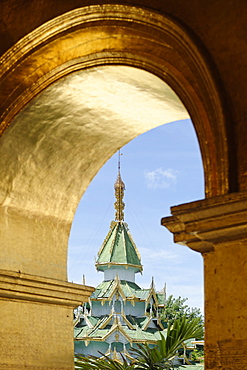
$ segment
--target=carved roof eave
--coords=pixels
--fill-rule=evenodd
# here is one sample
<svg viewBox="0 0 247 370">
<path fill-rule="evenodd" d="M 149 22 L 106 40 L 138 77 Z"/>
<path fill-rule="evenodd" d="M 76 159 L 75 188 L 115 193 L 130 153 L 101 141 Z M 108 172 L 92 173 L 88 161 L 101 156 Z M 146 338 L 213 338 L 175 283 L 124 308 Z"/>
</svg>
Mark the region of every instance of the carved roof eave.
<svg viewBox="0 0 247 370">
<path fill-rule="evenodd" d="M 152 317 L 150 316 L 148 320 L 147 321 L 147 322 L 142 329 L 143 330 L 145 331 L 148 327 L 151 321 L 152 321 Z"/>
<path fill-rule="evenodd" d="M 125 314 L 122 312 L 122 317 L 125 322 L 130 329 L 134 330 L 135 328 L 130 322 L 127 318 Z"/>
<path fill-rule="evenodd" d="M 130 343 L 132 343 L 132 339 L 127 335 L 122 327 L 122 326 L 119 322 L 115 324 L 109 331 L 105 336 L 104 339 L 105 340 L 112 334 L 116 331 L 118 330 L 128 341 Z"/>
<path fill-rule="evenodd" d="M 160 326 L 162 330 L 165 330 L 166 328 L 165 329 L 160 318 L 159 316 L 157 320 L 159 326 Z"/>
<path fill-rule="evenodd" d="M 121 324 L 119 322 L 112 326 L 112 327 L 109 331 L 104 337 L 100 338 L 96 337 L 97 338 L 91 337 L 75 338 L 75 340 L 80 341 L 90 342 L 91 341 L 103 342 L 112 334 L 116 331 L 118 331 L 127 339 L 129 343 L 133 344 L 134 343 L 143 343 L 156 344 L 157 342 L 157 340 L 152 340 L 133 338 L 129 337 L 125 332 Z"/>
<path fill-rule="evenodd" d="M 78 337 L 74 337 L 74 340 L 79 340 L 77 341 L 84 340 L 82 341 L 91 340 L 88 338 L 92 338 L 93 337 L 84 336 L 83 337 L 79 337 L 78 339 Z M 94 328 L 87 328 L 87 335 L 93 332 Z M 81 334 L 81 332 L 83 329 L 82 327 L 82 330 L 77 335 Z"/>
<path fill-rule="evenodd" d="M 137 265 L 126 263 L 111 262 L 97 263 L 97 262 L 95 263 L 96 269 L 100 269 L 98 268 L 102 266 L 107 266 L 109 268 L 112 266 L 116 266 L 125 267 L 127 270 L 130 266 L 131 267 L 138 269 L 141 273 L 143 270 L 143 266 L 141 265 Z"/>
<path fill-rule="evenodd" d="M 74 328 L 78 323 L 79 322 L 81 317 L 79 315 L 73 322 L 73 324 Z"/>
<path fill-rule="evenodd" d="M 86 315 L 84 315 L 84 318 L 88 327 L 91 329 L 95 328 L 94 327 Z"/>
<path fill-rule="evenodd" d="M 113 314 L 111 312 L 109 316 L 103 323 L 102 321 L 102 323 L 99 327 L 99 329 L 104 329 L 109 323 L 113 318 Z"/>
<path fill-rule="evenodd" d="M 153 296 L 155 303 L 157 308 L 159 305 L 159 304 L 158 300 L 157 295 L 154 288 L 152 286 L 150 289 L 150 292 L 146 300 L 148 304 Z"/>
<path fill-rule="evenodd" d="M 147 299 L 144 298 L 144 299 L 136 297 L 137 296 L 132 296 L 130 297 L 125 297 L 127 298 L 123 301 L 128 302 L 134 301 L 137 302 L 147 302 L 148 304 Z M 106 298 L 91 298 L 91 301 L 101 301 L 103 305 L 104 303 L 113 300 L 108 297 Z"/>
<path fill-rule="evenodd" d="M 88 337 L 78 338 L 74 338 L 75 341 L 94 342 L 104 342 L 108 336 L 107 334 L 106 336 L 105 336 L 101 338 Z M 129 341 L 128 342 L 132 344 L 137 343 L 141 343 L 146 344 L 144 343 L 153 344 L 157 344 L 157 340 L 153 340 L 139 339 L 132 339 L 125 334 L 125 338 Z M 119 330 L 117 329 L 115 328 L 115 330 Z M 113 332 L 112 330 L 111 335 Z"/>
<path fill-rule="evenodd" d="M 126 301 L 126 297 L 120 285 L 120 280 L 119 282 L 118 276 L 116 276 L 113 287 L 112 286 L 112 291 L 109 296 L 109 301 L 111 301 L 116 293 L 117 292 L 119 293 L 123 300 L 124 301 Z"/>
</svg>

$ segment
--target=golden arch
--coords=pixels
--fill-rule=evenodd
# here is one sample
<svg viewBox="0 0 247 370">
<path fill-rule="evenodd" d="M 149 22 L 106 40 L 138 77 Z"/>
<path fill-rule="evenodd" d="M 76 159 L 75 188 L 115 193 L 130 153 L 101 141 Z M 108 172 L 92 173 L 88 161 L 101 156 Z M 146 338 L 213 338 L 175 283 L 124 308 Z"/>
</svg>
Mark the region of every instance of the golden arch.
<svg viewBox="0 0 247 370">
<path fill-rule="evenodd" d="M 244 5 L 232 6 L 221 1 L 216 4 L 207 4 L 209 17 L 206 22 L 200 7 L 194 9 L 193 4 L 180 8 L 181 24 L 173 18 L 142 8 L 119 5 L 96 5 L 74 10 L 48 22 L 18 41 L 1 59 L 0 84 L 1 149 L 0 162 L 0 195 L 1 269 L 0 273 L 1 301 L 1 332 L 4 339 L 1 344 L 1 365 L 14 369 L 35 368 L 37 364 L 37 354 L 40 367 L 52 369 L 60 368 L 73 369 L 73 355 L 72 308 L 91 293 L 92 289 L 66 283 L 67 242 L 73 211 L 71 206 L 66 218 L 62 212 L 69 195 L 75 204 L 92 177 L 113 151 L 109 146 L 104 158 L 96 158 L 87 165 L 92 167 L 90 174 L 85 174 L 86 181 L 76 193 L 69 188 L 58 188 L 59 194 L 55 200 L 42 189 L 43 197 L 38 204 L 30 204 L 40 212 L 28 212 L 25 207 L 29 197 L 40 186 L 44 185 L 46 172 L 42 172 L 42 181 L 23 170 L 23 157 L 18 155 L 17 141 L 25 147 L 25 126 L 16 141 L 9 137 L 19 112 L 34 101 L 34 97 L 60 78 L 79 69 L 108 64 L 123 64 L 144 69 L 160 77 L 176 92 L 187 109 L 194 123 L 201 149 L 205 174 L 207 199 L 173 208 L 173 217 L 163 221 L 175 235 L 176 240 L 202 252 L 205 260 L 206 340 L 208 356 L 206 367 L 213 369 L 244 362 L 247 345 L 245 312 L 246 292 L 246 187 L 245 95 L 243 40 L 245 35 Z M 15 40 L 28 29 L 42 20 L 38 18 L 23 28 L 15 27 L 14 18 L 22 2 L 17 0 L 10 4 L 17 5 L 15 9 L 5 2 L 4 13 L 7 38 L 12 34 Z M 175 0 L 172 4 L 161 5 L 154 2 L 153 7 L 159 7 L 171 14 L 177 14 L 175 10 L 183 3 Z M 46 202 L 53 201 L 50 213 L 41 212 L 39 206 L 44 203 L 44 197 Z M 18 312 L 19 331 L 13 329 L 12 312 Z M 57 169 L 57 185 L 61 184 L 62 165 L 60 160 L 61 167 Z M 36 147 L 39 156 L 44 154 L 43 161 L 50 159 L 47 151 L 42 152 Z M 219 20 L 215 11 L 224 5 L 224 11 Z M 53 17 L 51 8 L 47 7 L 44 17 Z M 28 8 L 29 3 L 21 14 L 30 14 L 33 8 Z M 242 192 L 232 193 L 238 190 L 236 171 L 239 171 L 239 187 Z M 210 40 L 216 29 L 220 31 L 216 40 Z M 38 12 L 46 2 L 42 2 L 34 9 Z M 204 39 L 207 50 L 195 35 Z M 191 30 L 183 27 L 181 23 L 191 25 Z M 231 68 L 236 57 L 236 69 Z M 8 151 L 3 151 L 9 139 Z M 12 42 L 8 39 L 2 49 Z M 198 23 L 193 22 L 193 17 L 198 17 Z M 234 120 L 230 115 L 232 105 Z M 121 139 L 115 145 L 121 146 Z M 28 182 L 22 187 L 25 178 Z M 61 319 L 61 326 L 56 323 Z M 212 53 L 212 61 L 208 52 Z"/>
<path fill-rule="evenodd" d="M 153 73 L 163 79 L 177 94 L 189 112 L 196 130 L 204 163 L 206 198 L 227 193 L 234 187 L 234 180 L 230 184 L 229 175 L 232 171 L 229 159 L 228 137 L 226 111 L 220 90 L 206 54 L 188 31 L 174 20 L 170 18 L 143 8 L 119 5 L 94 5 L 71 11 L 48 22 L 23 38 L 2 57 L 3 68 L 0 78 L 1 89 L 0 98 L 1 133 L 9 125 L 16 114 L 35 96 L 53 82 L 66 75 L 79 69 L 108 64 L 123 64 L 141 68 Z"/>
</svg>

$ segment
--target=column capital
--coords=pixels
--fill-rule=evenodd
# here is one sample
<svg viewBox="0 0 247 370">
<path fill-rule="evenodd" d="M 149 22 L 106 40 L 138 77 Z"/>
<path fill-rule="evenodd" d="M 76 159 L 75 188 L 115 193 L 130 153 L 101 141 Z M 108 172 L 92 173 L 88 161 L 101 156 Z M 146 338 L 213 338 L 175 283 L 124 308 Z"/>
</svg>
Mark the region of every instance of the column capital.
<svg viewBox="0 0 247 370">
<path fill-rule="evenodd" d="M 198 252 L 206 253 L 214 250 L 215 246 L 243 241 L 247 241 L 247 192 L 238 192 L 205 199 L 173 207 L 171 209 L 172 216 L 161 218 L 161 224 L 174 234 L 174 242 L 185 245 Z"/>
</svg>

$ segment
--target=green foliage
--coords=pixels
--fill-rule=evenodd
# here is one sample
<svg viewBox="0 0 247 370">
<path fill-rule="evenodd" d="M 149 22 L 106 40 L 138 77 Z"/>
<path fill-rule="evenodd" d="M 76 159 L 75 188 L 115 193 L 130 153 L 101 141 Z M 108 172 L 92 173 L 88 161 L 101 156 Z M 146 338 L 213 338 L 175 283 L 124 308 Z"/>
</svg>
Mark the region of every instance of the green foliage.
<svg viewBox="0 0 247 370">
<path fill-rule="evenodd" d="M 173 360 L 177 353 L 178 349 L 182 347 L 184 342 L 187 340 L 194 338 L 203 339 L 203 327 L 200 323 L 200 318 L 195 318 L 189 321 L 184 317 L 180 319 L 175 320 L 173 324 L 169 323 L 166 337 L 161 333 L 161 339 L 157 341 L 157 345 L 151 349 L 147 344 L 137 346 L 140 348 L 132 350 L 138 355 L 138 363 L 135 369 L 144 370 L 149 370 L 172 369 L 176 367 L 173 363 Z"/>
<path fill-rule="evenodd" d="M 182 347 L 185 341 L 193 338 L 202 339 L 203 337 L 203 327 L 200 323 L 200 318 L 195 318 L 189 321 L 184 316 L 183 318 L 175 320 L 173 324 L 169 323 L 168 326 L 166 336 L 161 333 L 161 338 L 154 347 L 151 347 L 147 344 L 139 344 L 137 349 L 132 348 L 132 352 L 136 357 L 136 361 L 130 364 L 123 358 L 123 362 L 122 364 L 106 356 L 100 359 L 93 356 L 87 357 L 76 355 L 77 358 L 75 364 L 77 369 L 82 369 L 86 370 L 90 369 L 105 370 L 123 370 L 127 369 L 132 370 L 150 370 L 173 369 L 178 366 L 174 365 L 173 360 L 177 353 L 178 349 Z"/>
<path fill-rule="evenodd" d="M 203 317 L 199 308 L 191 308 L 187 305 L 184 303 L 189 299 L 187 298 L 182 298 L 179 296 L 178 298 L 174 298 L 173 295 L 170 295 L 167 300 L 166 303 L 166 307 L 164 311 L 161 315 L 161 318 L 166 321 L 170 323 L 173 323 L 175 319 L 179 319 L 183 317 L 190 321 L 195 318 L 199 318 L 200 320 L 199 321 L 200 325 L 203 325 Z"/>
<path fill-rule="evenodd" d="M 204 360 L 204 350 L 202 349 L 195 349 L 191 354 L 191 356 L 192 360 L 197 361 L 203 362 Z"/>
</svg>

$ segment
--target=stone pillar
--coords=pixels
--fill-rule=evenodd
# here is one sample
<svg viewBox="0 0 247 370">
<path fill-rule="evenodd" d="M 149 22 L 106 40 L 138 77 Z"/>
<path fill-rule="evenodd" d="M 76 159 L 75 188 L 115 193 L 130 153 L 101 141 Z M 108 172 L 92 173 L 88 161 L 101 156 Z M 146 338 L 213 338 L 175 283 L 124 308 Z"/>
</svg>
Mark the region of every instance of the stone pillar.
<svg viewBox="0 0 247 370">
<path fill-rule="evenodd" d="M 74 369 L 73 308 L 77 306 L 87 299 L 94 289 L 93 288 L 65 282 L 58 280 L 4 270 L 0 270 L 0 369 L 3 370 L 39 370 L 70 370 Z"/>
<path fill-rule="evenodd" d="M 164 218 L 160 222 L 174 234 L 174 241 L 186 245 L 192 249 L 201 253 L 204 258 L 205 293 L 205 347 L 206 353 L 205 370 L 226 370 L 247 369 L 247 246 L 247 192 L 231 194 L 203 200 L 170 208 L 173 216 Z"/>
</svg>

